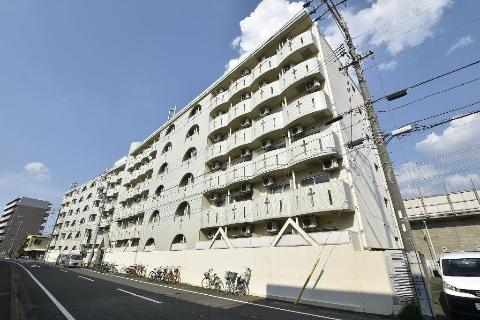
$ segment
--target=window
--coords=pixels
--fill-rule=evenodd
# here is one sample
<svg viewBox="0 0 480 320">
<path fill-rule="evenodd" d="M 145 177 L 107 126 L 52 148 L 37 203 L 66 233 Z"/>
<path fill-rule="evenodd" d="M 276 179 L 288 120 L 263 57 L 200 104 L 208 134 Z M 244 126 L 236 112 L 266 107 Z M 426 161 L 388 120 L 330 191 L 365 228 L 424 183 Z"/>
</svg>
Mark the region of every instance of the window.
<svg viewBox="0 0 480 320">
<path fill-rule="evenodd" d="M 83 197 L 80 197 L 79 202 L 82 202 L 83 201 Z"/>
<path fill-rule="evenodd" d="M 149 238 L 146 243 L 145 246 L 146 247 L 150 247 L 155 245 L 155 243 L 154 238 Z"/>
<path fill-rule="evenodd" d="M 166 133 L 166 135 L 168 135 L 174 131 L 175 130 L 175 126 L 176 125 L 172 124 L 167 128 Z"/>
<path fill-rule="evenodd" d="M 75 236 L 75 238 L 79 238 L 81 234 L 81 233 L 82 232 L 78 231 Z"/>
<path fill-rule="evenodd" d="M 87 189 L 87 187 L 85 185 L 82 190 L 82 192 L 86 191 Z"/>
<path fill-rule="evenodd" d="M 302 179 L 300 184 L 302 185 L 300 186 L 308 186 L 321 183 L 329 182 L 329 176 L 325 174 L 321 174 L 323 175 L 318 175 Z"/>
<path fill-rule="evenodd" d="M 40 245 L 42 242 L 43 241 L 39 239 L 35 239 L 33 243 L 35 245 Z"/>
<path fill-rule="evenodd" d="M 190 112 L 189 117 L 189 118 L 193 117 L 201 111 L 201 106 L 202 105 L 198 104 L 194 106 Z"/>
<path fill-rule="evenodd" d="M 188 185 L 192 184 L 194 182 L 194 178 L 192 173 L 188 173 L 184 175 L 179 184 L 179 187 L 186 187 Z"/>
<path fill-rule="evenodd" d="M 84 212 L 88 210 L 90 208 L 88 207 L 90 206 L 86 205 L 83 210 Z"/>
<path fill-rule="evenodd" d="M 272 194 L 281 193 L 289 190 L 290 188 L 290 182 L 289 184 L 288 182 L 277 186 L 275 186 L 270 189 L 270 193 Z"/>
<path fill-rule="evenodd" d="M 188 202 L 184 201 L 178 207 L 175 213 L 175 217 L 183 217 L 188 215 L 189 217 L 190 213 L 190 206 Z"/>
<path fill-rule="evenodd" d="M 172 145 L 169 141 L 165 146 L 162 151 L 162 155 L 163 154 L 171 150 L 172 149 Z"/>
<path fill-rule="evenodd" d="M 197 149 L 194 147 L 190 148 L 189 148 L 185 154 L 183 158 L 183 161 L 186 161 L 191 159 L 192 158 L 196 157 L 197 153 Z"/>
<path fill-rule="evenodd" d="M 152 214 L 149 220 L 149 223 L 155 223 L 160 221 L 160 217 L 159 212 L 158 210 L 155 210 Z"/>
<path fill-rule="evenodd" d="M 85 218 L 83 218 L 80 220 L 80 224 L 83 224 L 85 222 Z"/>
<path fill-rule="evenodd" d="M 164 186 L 163 185 L 159 185 L 161 186 L 158 186 L 155 192 L 155 195 L 158 196 L 162 195 L 162 194 L 164 190 Z"/>
<path fill-rule="evenodd" d="M 186 239 L 184 235 L 183 234 L 179 234 L 175 236 L 172 242 L 172 244 L 185 243 L 186 243 Z"/>
<path fill-rule="evenodd" d="M 167 172 L 168 170 L 168 163 L 163 163 L 160 168 L 158 172 L 158 174 L 163 174 Z"/>
<path fill-rule="evenodd" d="M 87 197 L 87 199 L 90 199 L 92 197 L 92 193 L 89 193 Z"/>
<path fill-rule="evenodd" d="M 187 133 L 186 138 L 189 138 L 193 136 L 194 135 L 199 133 L 199 126 L 197 125 L 195 125 L 193 126 L 189 129 Z"/>
</svg>

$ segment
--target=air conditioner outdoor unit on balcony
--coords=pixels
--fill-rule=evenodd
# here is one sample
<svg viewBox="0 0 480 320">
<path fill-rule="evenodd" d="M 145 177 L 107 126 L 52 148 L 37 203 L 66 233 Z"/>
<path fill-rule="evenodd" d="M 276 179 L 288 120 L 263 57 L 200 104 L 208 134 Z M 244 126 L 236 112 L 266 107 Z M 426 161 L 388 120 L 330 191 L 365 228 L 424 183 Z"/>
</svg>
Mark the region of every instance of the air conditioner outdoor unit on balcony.
<svg viewBox="0 0 480 320">
<path fill-rule="evenodd" d="M 246 183 L 241 186 L 241 192 L 244 193 L 248 193 L 252 191 L 252 184 L 250 183 Z"/>
<path fill-rule="evenodd" d="M 218 93 L 222 93 L 226 91 L 224 88 L 219 88 L 218 91 Z"/>
<path fill-rule="evenodd" d="M 211 230 L 210 229 L 207 233 L 207 237 L 209 240 L 213 239 L 214 235 L 215 235 L 213 231 Z"/>
<path fill-rule="evenodd" d="M 259 83 L 259 87 L 263 87 L 267 85 L 269 83 L 265 80 L 263 80 Z"/>
<path fill-rule="evenodd" d="M 263 106 L 260 110 L 260 114 L 261 116 L 265 116 L 269 114 L 270 114 L 270 108 L 266 106 L 264 108 Z"/>
<path fill-rule="evenodd" d="M 216 117 L 218 117 L 224 114 L 224 112 L 220 110 L 218 112 L 217 110 Z"/>
<path fill-rule="evenodd" d="M 214 136 L 213 140 L 214 142 L 218 142 L 222 141 L 222 137 L 223 139 L 222 135 L 218 134 Z"/>
<path fill-rule="evenodd" d="M 251 124 L 251 120 L 247 118 L 244 118 L 241 123 L 241 126 L 244 127 L 249 127 Z"/>
<path fill-rule="evenodd" d="M 265 228 L 267 232 L 277 232 L 278 230 L 278 225 L 277 221 L 276 221 L 270 220 L 272 221 L 267 221 L 266 226 Z"/>
<path fill-rule="evenodd" d="M 294 136 L 296 136 L 302 134 L 304 132 L 304 128 L 300 125 L 299 125 L 292 127 L 290 130 L 291 134 Z"/>
<path fill-rule="evenodd" d="M 246 148 L 242 150 L 241 155 L 242 158 L 247 158 L 251 156 L 252 156 L 252 150 L 248 148 Z"/>
<path fill-rule="evenodd" d="M 268 187 L 273 185 L 275 180 L 274 177 L 270 176 L 267 176 L 263 178 L 262 181 L 263 186 Z"/>
<path fill-rule="evenodd" d="M 249 92 L 244 92 L 241 97 L 242 100 L 246 100 L 251 98 L 251 93 Z"/>
<path fill-rule="evenodd" d="M 261 148 L 264 150 L 268 150 L 272 145 L 272 140 L 267 138 L 267 139 L 262 140 L 261 144 Z"/>
<path fill-rule="evenodd" d="M 210 194 L 209 199 L 210 201 L 215 202 L 216 202 L 220 200 L 220 194 L 215 192 L 215 193 Z"/>
<path fill-rule="evenodd" d="M 242 227 L 241 225 L 240 232 L 242 236 L 250 236 L 252 233 L 252 229 L 251 225 L 243 225 Z"/>
<path fill-rule="evenodd" d="M 241 76 L 243 76 L 241 77 L 249 75 L 251 72 L 251 70 L 247 68 L 245 69 L 241 72 Z"/>
<path fill-rule="evenodd" d="M 290 64 L 285 65 L 282 69 L 284 73 L 288 71 L 289 70 L 294 67 L 294 64 L 292 63 L 288 63 Z"/>
<path fill-rule="evenodd" d="M 322 163 L 322 169 L 325 171 L 331 171 L 337 169 L 338 169 L 339 165 L 338 160 L 334 158 L 329 158 L 331 159 L 324 160 Z"/>
<path fill-rule="evenodd" d="M 306 216 L 302 218 L 302 227 L 305 229 L 312 229 L 317 227 L 317 220 L 315 216 Z"/>
<path fill-rule="evenodd" d="M 222 165 L 223 164 L 219 161 L 215 161 L 212 166 L 212 170 L 215 171 L 217 171 L 221 169 Z"/>
<path fill-rule="evenodd" d="M 316 79 L 315 79 L 306 84 L 306 89 L 308 92 L 312 92 L 320 90 L 321 86 L 321 82 Z"/>
</svg>

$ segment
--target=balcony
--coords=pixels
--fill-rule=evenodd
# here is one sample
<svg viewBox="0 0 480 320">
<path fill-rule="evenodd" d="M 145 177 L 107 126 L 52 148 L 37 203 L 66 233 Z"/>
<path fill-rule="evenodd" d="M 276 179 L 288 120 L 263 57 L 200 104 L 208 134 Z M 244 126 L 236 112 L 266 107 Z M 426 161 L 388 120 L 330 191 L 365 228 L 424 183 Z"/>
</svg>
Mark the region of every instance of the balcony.
<svg viewBox="0 0 480 320">
<path fill-rule="evenodd" d="M 229 122 L 231 122 L 238 118 L 242 116 L 244 116 L 251 111 L 252 111 L 253 107 L 252 99 L 249 99 L 241 101 L 233 106 L 229 111 Z"/>
<path fill-rule="evenodd" d="M 202 212 L 201 227 L 206 228 L 217 227 L 234 224 L 249 223 L 266 220 L 291 217 L 312 214 L 322 214 L 343 211 L 353 212 L 354 208 L 351 197 L 348 184 L 342 181 L 331 181 L 328 182 L 300 188 L 281 193 L 264 195 L 256 197 L 252 200 L 233 203 L 223 207 L 209 209 Z"/>
<path fill-rule="evenodd" d="M 266 103 L 271 99 L 279 95 L 281 92 L 280 88 L 281 80 L 276 80 L 260 88 L 255 92 L 253 96 L 254 102 L 254 107 L 256 107 L 262 104 Z"/>
<path fill-rule="evenodd" d="M 289 103 L 282 111 L 283 115 L 283 121 L 285 126 L 287 126 L 293 122 L 303 117 L 313 115 L 317 113 L 323 113 L 326 117 L 331 115 L 330 104 L 328 97 L 324 91 L 318 91 L 304 96 Z"/>
<path fill-rule="evenodd" d="M 282 92 L 289 88 L 290 86 L 294 85 L 310 76 L 312 76 L 316 74 L 321 73 L 322 69 L 321 70 L 321 65 L 317 57 L 313 57 L 298 64 L 293 67 L 289 70 L 281 77 L 280 82 L 281 90 Z"/>
<path fill-rule="evenodd" d="M 207 149 L 207 159 L 213 159 L 221 156 L 226 154 L 228 150 L 227 140 L 223 140 L 212 145 Z"/>
<path fill-rule="evenodd" d="M 140 225 L 136 225 L 123 229 L 119 229 L 115 231 L 109 233 L 110 240 L 113 241 L 123 240 L 136 238 L 140 238 L 141 227 L 143 227 Z"/>
<path fill-rule="evenodd" d="M 247 75 L 242 77 L 230 85 L 229 90 L 230 98 L 241 91 L 242 90 L 249 87 L 252 83 L 253 78 L 251 73 Z"/>
<path fill-rule="evenodd" d="M 257 79 L 265 74 L 270 71 L 276 69 L 278 65 L 277 60 L 277 56 L 275 55 L 261 61 L 252 71 L 252 75 L 253 79 Z"/>
<path fill-rule="evenodd" d="M 282 112 L 276 112 L 258 120 L 255 124 L 254 127 L 255 138 L 258 138 L 266 134 L 274 131 L 279 130 L 284 128 L 283 117 L 283 116 Z"/>
<path fill-rule="evenodd" d="M 209 133 L 211 133 L 219 129 L 228 125 L 229 121 L 229 113 L 225 113 L 216 117 L 216 118 L 210 121 L 209 126 Z"/>
<path fill-rule="evenodd" d="M 211 98 L 210 103 L 210 109 L 212 110 L 228 102 L 230 97 L 229 90 L 222 92 Z"/>
<path fill-rule="evenodd" d="M 243 146 L 243 145 L 251 143 L 254 139 L 253 131 L 251 127 L 247 128 L 241 129 L 234 133 L 229 136 L 227 140 L 227 144 L 229 151 L 230 151 Z"/>
<path fill-rule="evenodd" d="M 286 59 L 301 49 L 310 46 L 312 50 L 316 50 L 314 44 L 314 39 L 313 35 L 310 30 L 308 30 L 290 40 L 277 52 L 276 56 L 276 60 L 279 65 Z"/>
</svg>

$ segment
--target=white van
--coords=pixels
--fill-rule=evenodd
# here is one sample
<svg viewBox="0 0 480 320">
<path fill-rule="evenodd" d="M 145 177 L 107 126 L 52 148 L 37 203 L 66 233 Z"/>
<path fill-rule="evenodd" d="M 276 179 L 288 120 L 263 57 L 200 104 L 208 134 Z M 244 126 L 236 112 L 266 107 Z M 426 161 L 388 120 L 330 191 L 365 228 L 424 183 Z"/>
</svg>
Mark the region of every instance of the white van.
<svg viewBox="0 0 480 320">
<path fill-rule="evenodd" d="M 444 253 L 439 260 L 439 270 L 434 274 L 442 278 L 443 286 L 443 292 L 448 309 L 453 314 L 480 316 L 480 252 L 453 252 L 449 253 Z"/>
<path fill-rule="evenodd" d="M 56 263 L 57 265 L 61 265 L 65 267 L 80 267 L 82 264 L 82 260 L 83 258 L 81 254 L 60 254 L 57 259 Z"/>
</svg>

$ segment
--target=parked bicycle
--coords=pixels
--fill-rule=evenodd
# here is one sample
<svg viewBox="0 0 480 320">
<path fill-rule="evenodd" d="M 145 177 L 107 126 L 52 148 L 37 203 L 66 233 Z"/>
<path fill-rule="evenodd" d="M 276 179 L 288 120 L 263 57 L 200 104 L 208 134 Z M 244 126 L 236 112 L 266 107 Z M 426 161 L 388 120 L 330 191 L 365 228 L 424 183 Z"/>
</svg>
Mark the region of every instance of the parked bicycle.
<svg viewBox="0 0 480 320">
<path fill-rule="evenodd" d="M 149 275 L 150 280 L 156 282 L 160 281 L 170 283 L 179 283 L 180 279 L 180 267 L 158 267 L 151 271 Z"/>
<path fill-rule="evenodd" d="M 252 270 L 247 267 L 245 272 L 242 275 L 238 276 L 238 273 L 229 271 L 227 271 L 225 277 L 226 283 L 226 292 L 228 293 L 240 295 L 245 296 L 243 295 L 248 295 L 249 291 L 249 284 L 251 277 Z"/>
<path fill-rule="evenodd" d="M 139 264 L 135 264 L 130 266 L 129 266 L 122 270 L 124 274 L 128 275 L 126 276 L 137 277 L 141 277 L 145 276 L 145 271 L 146 271 L 144 266 Z"/>
<path fill-rule="evenodd" d="M 219 276 L 215 273 L 213 273 L 213 269 L 211 268 L 206 272 L 204 273 L 204 277 L 201 283 L 203 288 L 208 289 L 223 290 L 223 283 Z"/>
</svg>

